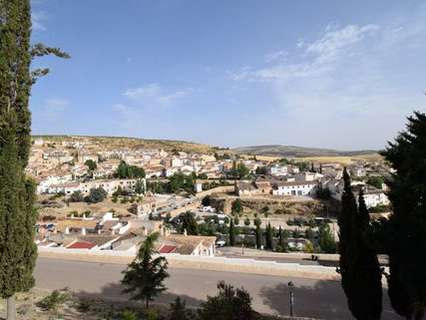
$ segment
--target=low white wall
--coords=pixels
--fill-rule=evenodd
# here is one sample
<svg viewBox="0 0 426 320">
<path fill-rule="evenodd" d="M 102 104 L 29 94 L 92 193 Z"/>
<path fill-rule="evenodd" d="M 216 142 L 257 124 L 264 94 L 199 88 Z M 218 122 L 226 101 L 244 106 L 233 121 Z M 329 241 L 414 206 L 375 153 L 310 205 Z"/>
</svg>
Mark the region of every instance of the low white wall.
<svg viewBox="0 0 426 320">
<path fill-rule="evenodd" d="M 284 276 L 326 280 L 337 280 L 341 277 L 336 273 L 335 267 L 329 267 L 313 265 L 301 265 L 297 263 L 279 263 L 272 261 L 262 261 L 251 259 L 232 258 L 220 257 L 193 256 L 174 254 L 165 254 L 166 258 L 171 268 L 180 268 L 195 269 L 217 271 L 238 272 Z M 43 257 L 94 262 L 110 263 L 127 264 L 134 259 L 135 254 L 130 252 L 124 252 L 108 250 L 102 250 L 98 251 L 58 248 L 49 248 L 41 247 L 39 250 L 39 256 Z"/>
</svg>

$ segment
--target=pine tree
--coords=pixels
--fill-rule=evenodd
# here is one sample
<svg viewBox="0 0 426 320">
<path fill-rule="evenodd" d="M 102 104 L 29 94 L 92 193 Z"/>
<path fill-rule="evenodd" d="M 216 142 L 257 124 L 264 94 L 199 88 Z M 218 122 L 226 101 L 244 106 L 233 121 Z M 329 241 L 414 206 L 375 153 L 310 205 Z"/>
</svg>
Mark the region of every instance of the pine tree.
<svg viewBox="0 0 426 320">
<path fill-rule="evenodd" d="M 425 313 L 426 299 L 426 260 L 424 252 L 426 252 L 426 189 L 425 185 L 426 177 L 426 113 L 415 112 L 408 119 L 407 129 L 396 138 L 395 142 L 391 143 L 382 154 L 396 172 L 387 183 L 390 189 L 388 196 L 392 204 L 393 213 L 390 217 L 387 247 L 389 258 L 390 275 L 388 276 L 389 294 L 392 306 L 396 312 L 408 319 L 423 319 Z"/>
<path fill-rule="evenodd" d="M 31 124 L 31 116 L 28 105 L 31 86 L 37 78 L 48 73 L 49 69 L 40 69 L 30 72 L 30 65 L 32 58 L 52 54 L 59 56 L 69 57 L 58 49 L 46 47 L 40 44 L 30 46 L 31 22 L 31 13 L 30 0 L 0 0 L 0 297 L 7 299 L 7 319 L 16 319 L 16 314 L 14 297 L 15 293 L 29 290 L 34 284 L 32 273 L 35 265 L 37 250 L 34 240 L 35 232 L 36 212 L 34 208 L 35 194 L 35 184 L 25 176 L 24 170 L 28 162 L 31 142 L 30 130 Z"/>
<path fill-rule="evenodd" d="M 167 289 L 164 285 L 164 281 L 169 275 L 167 272 L 167 268 L 168 264 L 166 258 L 160 256 L 155 258 L 151 257 L 156 253 L 154 246 L 159 237 L 159 233 L 153 233 L 147 237 L 140 247 L 138 254 L 134 261 L 128 265 L 127 269 L 123 272 L 124 276 L 121 282 L 126 288 L 122 291 L 125 293 L 132 293 L 132 300 L 144 300 L 147 309 L 149 307 L 149 303 L 155 297 Z"/>
<path fill-rule="evenodd" d="M 229 229 L 229 242 L 230 246 L 234 246 L 235 244 L 235 233 L 234 222 L 232 218 L 231 219 Z"/>
<path fill-rule="evenodd" d="M 370 248 L 366 242 L 366 234 L 369 222 L 369 215 L 361 192 L 360 197 L 360 207 L 359 211 L 351 186 L 351 183 L 349 175 L 345 167 L 344 172 L 344 192 L 342 198 L 342 206 L 338 221 L 340 229 L 339 236 L 340 270 L 342 281 L 342 286 L 347 298 L 348 305 L 351 312 L 356 319 L 369 319 L 373 320 L 380 319 L 382 308 L 381 270 L 374 250 Z"/>
</svg>

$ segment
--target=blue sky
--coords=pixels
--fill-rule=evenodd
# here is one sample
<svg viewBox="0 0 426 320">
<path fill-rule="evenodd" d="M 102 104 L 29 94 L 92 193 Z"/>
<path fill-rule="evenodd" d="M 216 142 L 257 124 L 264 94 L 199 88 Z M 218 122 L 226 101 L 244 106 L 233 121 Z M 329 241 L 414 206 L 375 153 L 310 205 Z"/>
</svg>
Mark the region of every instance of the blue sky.
<svg viewBox="0 0 426 320">
<path fill-rule="evenodd" d="M 426 83 L 426 3 L 422 1 L 379 1 L 193 0 L 33 0 L 33 41 L 59 47 L 71 53 L 71 60 L 44 58 L 35 61 L 33 67 L 46 66 L 51 68 L 51 74 L 40 80 L 32 89 L 33 134 L 70 134 L 127 136 L 189 140 L 223 146 L 237 146 L 267 144 L 279 144 L 346 149 L 383 148 L 404 126 L 405 118 L 413 109 L 424 110 Z"/>
</svg>

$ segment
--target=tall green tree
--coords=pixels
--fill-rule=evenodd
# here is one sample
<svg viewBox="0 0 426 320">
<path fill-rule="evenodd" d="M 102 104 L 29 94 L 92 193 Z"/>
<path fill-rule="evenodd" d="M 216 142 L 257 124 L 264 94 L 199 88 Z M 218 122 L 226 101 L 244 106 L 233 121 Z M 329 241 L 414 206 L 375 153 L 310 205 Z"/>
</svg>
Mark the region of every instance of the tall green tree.
<svg viewBox="0 0 426 320">
<path fill-rule="evenodd" d="M 259 224 L 256 225 L 255 234 L 256 248 L 259 249 L 263 248 L 262 247 L 262 232 Z"/>
<path fill-rule="evenodd" d="M 242 201 L 238 198 L 232 202 L 232 207 L 231 205 L 232 213 L 234 214 L 238 214 L 242 212 L 243 210 Z"/>
<path fill-rule="evenodd" d="M 381 281 L 382 277 L 382 271 L 378 259 L 376 250 L 369 240 L 368 235 L 370 231 L 370 217 L 364 198 L 363 190 L 359 192 L 358 205 L 357 228 L 358 233 L 359 251 L 358 261 L 359 279 L 357 284 L 362 300 L 363 307 L 360 316 L 364 319 L 380 319 L 382 311 L 382 285 Z"/>
<path fill-rule="evenodd" d="M 124 276 L 121 282 L 126 288 L 122 291 L 125 293 L 130 293 L 133 300 L 140 300 L 144 301 L 147 309 L 149 306 L 149 302 L 151 301 L 162 292 L 167 289 L 164 284 L 164 280 L 170 275 L 167 272 L 168 264 L 166 258 L 161 256 L 154 258 L 152 257 L 156 253 L 154 246 L 159 237 L 159 233 L 153 233 L 147 237 L 140 247 L 138 254 L 134 261 L 128 265 L 127 269 L 123 272 Z"/>
<path fill-rule="evenodd" d="M 270 223 L 269 222 L 266 228 L 266 239 L 265 246 L 267 250 L 273 250 L 273 231 Z"/>
<path fill-rule="evenodd" d="M 198 235 L 199 233 L 197 221 L 196 221 L 194 213 L 188 211 L 184 213 L 179 216 L 181 223 L 180 228 L 182 234 L 185 230 L 188 235 Z"/>
<path fill-rule="evenodd" d="M 392 305 L 397 313 L 409 319 L 424 319 L 426 300 L 426 252 L 426 125 L 426 113 L 415 112 L 408 119 L 406 130 L 399 135 L 386 149 L 382 154 L 395 171 L 391 178 L 387 183 L 390 189 L 388 195 L 392 205 L 393 212 L 389 220 L 389 231 L 387 239 L 387 249 L 389 257 L 390 274 L 388 278 L 389 288 L 388 292 Z"/>
<path fill-rule="evenodd" d="M 31 114 L 28 106 L 31 87 L 38 77 L 48 73 L 49 69 L 38 69 L 30 72 L 31 58 L 51 54 L 68 58 L 68 55 L 55 48 L 49 48 L 39 44 L 31 46 L 30 42 L 31 28 L 31 11 L 30 0 L 0 0 L 0 297 L 7 299 L 7 319 L 16 319 L 16 312 L 14 296 L 18 292 L 29 290 L 35 283 L 32 275 L 37 254 L 36 246 L 34 242 L 36 214 L 34 209 L 35 193 L 35 184 L 25 176 L 24 170 L 28 162 L 31 142 Z"/>
<path fill-rule="evenodd" d="M 91 159 L 87 159 L 89 160 L 86 160 L 84 164 L 88 167 L 89 171 L 93 171 L 96 170 L 97 166 L 97 163 Z"/>
<path fill-rule="evenodd" d="M 145 177 L 145 173 L 144 169 L 136 166 L 130 165 L 128 165 L 125 161 L 121 161 L 115 173 L 116 178 L 125 179 L 143 178 Z"/>
<path fill-rule="evenodd" d="M 337 246 L 333 233 L 332 233 L 329 225 L 325 223 L 324 223 L 319 226 L 318 237 L 318 243 L 320 247 L 322 252 L 327 253 L 336 253 L 337 247 Z"/>
<path fill-rule="evenodd" d="M 359 199 L 360 205 L 359 211 L 356 200 L 352 191 L 351 182 L 348 172 L 345 167 L 344 172 L 344 192 L 342 196 L 342 207 L 338 219 L 340 229 L 339 234 L 340 272 L 342 280 L 342 286 L 347 298 L 348 306 L 351 312 L 356 319 L 369 319 L 373 320 L 380 319 L 382 310 L 381 275 L 380 267 L 374 250 L 370 249 L 366 242 L 366 234 L 369 222 L 368 210 L 365 205 L 362 192 Z"/>
<path fill-rule="evenodd" d="M 235 232 L 234 221 L 231 217 L 229 229 L 229 242 L 230 246 L 234 246 L 235 244 Z"/>
</svg>

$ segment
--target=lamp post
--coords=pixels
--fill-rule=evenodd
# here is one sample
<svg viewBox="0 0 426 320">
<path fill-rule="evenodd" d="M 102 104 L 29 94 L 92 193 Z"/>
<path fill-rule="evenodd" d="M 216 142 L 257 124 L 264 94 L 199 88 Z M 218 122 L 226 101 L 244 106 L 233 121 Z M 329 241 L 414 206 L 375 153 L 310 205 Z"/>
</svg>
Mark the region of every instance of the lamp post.
<svg viewBox="0 0 426 320">
<path fill-rule="evenodd" d="M 290 281 L 289 283 L 288 281 L 289 293 L 289 300 L 290 312 L 290 316 L 293 317 L 294 315 L 294 293 L 293 291 L 295 286 L 294 285 L 292 281 Z"/>
<path fill-rule="evenodd" d="M 241 253 L 243 257 L 244 253 L 245 239 L 245 234 L 242 234 L 241 236 L 242 240 L 241 247 L 242 245 L 241 250 L 242 248 L 242 253 Z"/>
</svg>

